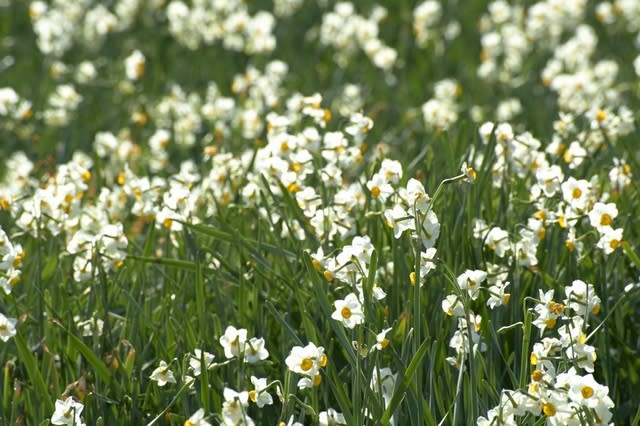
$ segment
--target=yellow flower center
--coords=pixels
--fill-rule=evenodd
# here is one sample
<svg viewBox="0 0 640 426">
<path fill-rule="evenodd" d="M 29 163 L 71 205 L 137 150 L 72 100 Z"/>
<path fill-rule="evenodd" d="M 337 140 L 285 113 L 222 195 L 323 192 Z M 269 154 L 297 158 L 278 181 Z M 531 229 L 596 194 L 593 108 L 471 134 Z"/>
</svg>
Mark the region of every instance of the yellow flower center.
<svg viewBox="0 0 640 426">
<path fill-rule="evenodd" d="M 543 377 L 543 372 L 540 370 L 534 370 L 534 371 L 532 374 L 532 380 L 536 381 L 537 382 L 541 381 Z"/>
<path fill-rule="evenodd" d="M 301 189 L 299 185 L 295 182 L 292 183 L 287 186 L 287 188 L 288 192 L 293 193 L 299 192 Z"/>
<path fill-rule="evenodd" d="M 409 276 L 411 286 L 415 286 L 416 280 L 416 276 L 415 272 L 411 272 Z"/>
<path fill-rule="evenodd" d="M 326 270 L 328 271 L 324 271 L 323 276 L 325 279 L 326 280 L 330 282 L 333 281 L 333 275 L 330 271 Z"/>
<path fill-rule="evenodd" d="M 594 315 L 600 314 L 599 313 L 601 309 L 601 305 L 600 304 L 595 304 L 591 310 L 591 313 Z"/>
<path fill-rule="evenodd" d="M 344 319 L 348 319 L 352 316 L 352 312 L 351 311 L 348 307 L 343 307 L 341 311 L 341 314 Z"/>
<path fill-rule="evenodd" d="M 581 389 L 581 393 L 583 397 L 583 398 L 587 399 L 593 396 L 594 392 L 593 388 L 592 388 L 589 386 L 585 386 Z"/>
<path fill-rule="evenodd" d="M 620 241 L 615 239 L 612 239 L 609 244 L 611 248 L 615 250 L 616 249 L 619 247 L 620 243 Z"/>
<path fill-rule="evenodd" d="M 537 365 L 538 361 L 538 358 L 536 354 L 532 352 L 530 356 L 530 364 L 535 365 Z"/>
<path fill-rule="evenodd" d="M 304 358 L 306 359 L 303 359 L 300 365 L 300 367 L 303 371 L 307 371 L 311 369 L 313 365 L 313 361 L 309 358 Z"/>
<path fill-rule="evenodd" d="M 163 225 L 166 229 L 170 229 L 172 225 L 172 219 L 168 218 L 167 218 L 163 220 Z"/>
<path fill-rule="evenodd" d="M 604 226 L 608 226 L 612 223 L 612 219 L 611 216 L 606 213 L 605 213 L 601 216 L 600 225 Z"/>
<path fill-rule="evenodd" d="M 320 374 L 318 374 L 314 376 L 313 381 L 313 385 L 315 386 L 319 386 L 321 384 L 322 380 L 322 378 Z"/>
<path fill-rule="evenodd" d="M 565 307 L 563 304 L 555 302 L 556 301 L 553 301 L 549 302 L 548 307 L 549 311 L 557 315 L 560 315 L 563 311 Z"/>
<path fill-rule="evenodd" d="M 316 271 L 320 271 L 321 267 L 321 263 L 317 259 L 313 259 L 312 262 L 312 264 L 314 268 Z"/>
<path fill-rule="evenodd" d="M 249 390 L 249 396 L 250 400 L 254 402 L 254 404 L 257 400 L 257 394 L 255 390 L 251 390 L 250 392 Z"/>
<path fill-rule="evenodd" d="M 547 328 L 551 329 L 555 327 L 556 323 L 556 319 L 554 318 L 550 318 L 546 320 L 545 323 L 546 328 Z"/>
<path fill-rule="evenodd" d="M 371 194 L 375 197 L 378 197 L 380 195 L 381 191 L 379 187 L 378 186 L 374 186 L 371 190 Z"/>
<path fill-rule="evenodd" d="M 572 197 L 575 199 L 577 199 L 581 197 L 582 193 L 581 189 L 577 188 L 574 188 L 572 192 Z"/>
<path fill-rule="evenodd" d="M 327 123 L 331 120 L 332 116 L 331 111 L 328 109 L 324 109 L 323 112 L 323 120 Z"/>
<path fill-rule="evenodd" d="M 555 406 L 551 403 L 544 403 L 542 406 L 542 410 L 545 415 L 545 416 L 550 417 L 554 416 L 556 414 L 556 410 Z"/>
</svg>

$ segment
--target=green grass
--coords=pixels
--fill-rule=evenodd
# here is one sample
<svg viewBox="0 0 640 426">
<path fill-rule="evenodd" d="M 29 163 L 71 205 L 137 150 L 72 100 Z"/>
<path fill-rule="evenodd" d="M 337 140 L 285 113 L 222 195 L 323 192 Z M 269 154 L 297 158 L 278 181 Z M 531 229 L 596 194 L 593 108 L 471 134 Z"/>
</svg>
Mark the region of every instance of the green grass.
<svg viewBox="0 0 640 426">
<path fill-rule="evenodd" d="M 413 1 L 387 2 L 388 17 L 380 23 L 380 38 L 398 51 L 393 83 L 360 51 L 344 69 L 334 64 L 332 50 L 304 37 L 329 9 L 312 1 L 290 17 L 276 18 L 277 49 L 270 54 L 252 56 L 214 46 L 189 51 L 174 39 L 160 13 L 142 12 L 128 31 L 111 34 L 97 50 L 78 43 L 60 59 L 71 67 L 88 58 L 96 64 L 99 77 L 91 84 L 75 86 L 84 98 L 69 124 L 58 129 L 43 122 L 47 99 L 58 84 L 73 81 L 72 72 L 55 81 L 49 72 L 53 59 L 39 53 L 25 1 L 0 6 L 0 59 L 10 54 L 16 63 L 0 72 L 0 87 L 10 87 L 34 105 L 31 119 L 0 121 L 0 159 L 22 150 L 35 163 L 30 182 L 24 184 L 10 211 L 0 209 L 0 227 L 25 252 L 21 279 L 9 295 L 0 290 L 0 313 L 17 320 L 17 335 L 0 345 L 1 425 L 48 425 L 57 399 L 72 396 L 85 405 L 82 417 L 87 425 L 182 424 L 201 407 L 212 424 L 221 423 L 225 387 L 239 392 L 252 390 L 251 376 L 267 378 L 274 404 L 260 408 L 250 402 L 245 412 L 258 424 L 286 424 L 292 416 L 303 424 L 317 424 L 319 413 L 331 407 L 344 415 L 347 424 L 396 424 L 401 425 L 472 424 L 500 402 L 502 389 L 527 390 L 533 371 L 529 356 L 541 333 L 532 323 L 539 290 L 555 289 L 555 301 L 564 300 L 564 288 L 579 279 L 592 284 L 601 301 L 600 313 L 588 315 L 588 343 L 596 348 L 595 380 L 609 389 L 616 424 L 638 422 L 640 290 L 624 288 L 639 281 L 640 251 L 637 129 L 612 141 L 607 138 L 574 169 L 549 153 L 545 158 L 561 167 L 566 177 L 591 180 L 597 188 L 593 202 L 606 193 L 619 210 L 613 226 L 625 229 L 620 247 L 608 256 L 596 247 L 599 237 L 584 213 L 575 227 L 585 246 L 580 254 L 566 249 L 567 229 L 549 220 L 537 249 L 536 267 L 519 266 L 516 253 L 501 259 L 473 235 L 476 218 L 506 230 L 514 242 L 539 208 L 529 198 L 536 171 L 531 166 L 519 177 L 513 163 L 504 168 L 501 185 L 492 185 L 499 141 L 495 134 L 483 145 L 471 108 L 479 105 L 494 122 L 499 101 L 516 96 L 524 110 L 511 121 L 518 135 L 527 130 L 542 142 L 541 153 L 551 141 L 559 111 L 556 95 L 538 77 L 552 52 L 534 50 L 524 59 L 524 83 L 516 87 L 487 82 L 477 77 L 481 49 L 477 23 L 489 2 L 443 2 L 443 22 L 458 21 L 461 34 L 439 54 L 436 47 L 417 48 L 411 32 Z M 323 95 L 322 106 L 333 113 L 325 128 L 307 117 L 289 127 L 293 135 L 312 125 L 322 134 L 345 129 L 350 120 L 332 107 L 348 82 L 361 87 L 364 113 L 376 123 L 366 136 L 361 163 L 343 166 L 339 186 L 324 183 L 322 151 L 312 148 L 312 169 L 303 183 L 317 192 L 323 207 L 333 206 L 339 188 L 355 183 L 362 198 L 343 218 L 352 233 L 327 237 L 318 232 L 296 202 L 295 193 L 265 168 L 266 130 L 247 140 L 238 121 L 228 121 L 228 134 L 216 140 L 215 125 L 204 120 L 192 146 L 177 146 L 172 130 L 167 166 L 151 173 L 149 139 L 160 126 L 156 107 L 175 84 L 203 99 L 211 81 L 241 109 L 248 97 L 230 90 L 234 77 L 254 65 L 261 73 L 274 58 L 286 62 L 290 70 L 278 90 L 275 112 L 286 114 L 286 102 L 294 93 Z M 53 188 L 58 166 L 71 163 L 75 151 L 83 151 L 92 159 L 91 176 L 69 216 L 123 224 L 128 243 L 123 264 L 110 268 L 113 253 L 98 245 L 80 253 L 69 253 L 68 244 L 78 229 L 91 230 L 91 225 L 70 223 L 58 234 L 45 227 L 57 220 L 45 215 L 31 228 L 20 227 L 20 214 L 38 188 Z M 421 243 L 406 232 L 396 239 L 383 214 L 393 206 L 393 197 L 384 205 L 365 187 L 385 158 L 401 161 L 403 174 L 394 191 L 415 177 L 423 184 L 440 225 L 435 268 L 419 285 L 411 285 L 410 273 L 420 269 Z M 585 21 L 594 26 L 600 42 L 592 60 L 614 59 L 621 68 L 615 85 L 636 119 L 639 102 L 631 36 L 621 21 L 609 27 L 596 22 L 591 3 Z M 147 175 L 166 179 L 152 205 L 158 214 L 171 181 L 199 200 L 185 216 L 172 221 L 182 229 L 173 230 L 131 211 L 137 199 L 130 182 Z M 328 279 L 311 255 L 322 247 L 326 259 L 335 258 L 356 236 L 368 236 L 374 249 L 367 265 L 347 264 L 360 272 L 362 282 Z M 448 130 L 428 131 L 420 107 L 432 97 L 435 82 L 454 77 L 463 91 L 456 99 L 460 118 Z M 478 335 L 486 351 L 469 350 L 456 368 L 446 359 L 457 355 L 449 345 L 459 324 L 442 310 L 441 302 L 452 293 L 462 302 L 468 322 L 472 313 L 483 316 Z M 475 301 L 455 281 L 466 269 L 488 270 L 492 263 L 505 272 L 511 299 L 507 305 L 489 310 L 487 284 Z M 309 390 L 296 388 L 300 377 L 284 363 L 292 348 L 312 342 L 324 348 L 328 363 L 318 370 L 322 381 Z M 247 330 L 247 337 L 263 337 L 270 357 L 255 364 L 226 358 L 219 340 L 229 325 Z M 331 318 L 335 301 L 354 291 L 361 284 L 365 323 L 350 330 Z M 93 145 L 95 133 L 108 130 L 139 147 L 139 155 L 101 157 Z M 147 57 L 144 76 L 129 94 L 118 89 L 124 74 L 123 59 L 138 47 Z M 626 160 L 633 175 L 630 185 L 618 194 L 607 179 L 615 158 Z M 213 364 L 190 382 L 189 356 L 197 348 L 216 355 Z M 149 378 L 161 361 L 166 361 L 178 382 L 161 387 Z M 94 218 L 111 208 L 100 195 L 102 189 L 124 193 L 123 209 Z M 395 374 L 395 387 L 385 400 L 381 386 L 371 385 L 385 367 Z M 240 162 L 225 161 L 233 170 L 223 170 L 202 154 L 213 146 Z M 0 197 L 18 183 L 7 160 L 0 167 Z M 84 255 L 94 266 L 87 282 L 74 280 L 75 259 Z M 103 321 L 103 332 L 84 335 L 76 317 Z M 187 186 L 179 167 L 189 159 L 200 176 Z M 469 184 L 459 175 L 463 160 L 474 166 L 478 178 Z M 562 354 L 553 360 L 559 374 L 577 364 Z M 372 352 L 378 333 L 389 327 L 387 347 Z M 545 424 L 545 415 L 517 417 L 520 425 Z M 564 204 L 560 195 L 544 200 L 550 212 Z M 271 2 L 247 2 L 252 13 L 271 7 Z M 254 200 L 248 201 L 242 192 L 251 183 L 259 189 Z M 577 130 L 589 130 L 588 118 L 576 114 Z M 366 16 L 374 2 L 357 2 L 356 10 Z M 132 113 L 145 112 L 149 121 L 135 124 Z M 567 145 L 583 136 L 577 131 L 562 141 Z M 374 286 L 387 292 L 383 300 L 374 298 Z M 226 175 L 220 182 L 206 178 L 217 171 Z M 593 413 L 585 413 L 581 424 L 593 424 Z M 463 329 L 467 336 L 475 332 L 471 323 Z M 557 336 L 557 327 L 543 336 Z M 262 121 L 270 108 L 259 111 Z"/>
</svg>

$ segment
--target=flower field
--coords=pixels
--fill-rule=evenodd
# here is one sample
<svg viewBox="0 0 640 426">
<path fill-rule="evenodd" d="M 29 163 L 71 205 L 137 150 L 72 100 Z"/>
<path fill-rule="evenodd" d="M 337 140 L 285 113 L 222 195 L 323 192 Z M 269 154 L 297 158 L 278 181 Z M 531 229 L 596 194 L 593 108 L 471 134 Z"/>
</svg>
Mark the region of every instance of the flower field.
<svg viewBox="0 0 640 426">
<path fill-rule="evenodd" d="M 400 0 L 396 1 L 270 0 L 0 0 L 0 425 L 284 425 L 640 425 L 640 58 L 640 2 L 633 0 Z"/>
</svg>

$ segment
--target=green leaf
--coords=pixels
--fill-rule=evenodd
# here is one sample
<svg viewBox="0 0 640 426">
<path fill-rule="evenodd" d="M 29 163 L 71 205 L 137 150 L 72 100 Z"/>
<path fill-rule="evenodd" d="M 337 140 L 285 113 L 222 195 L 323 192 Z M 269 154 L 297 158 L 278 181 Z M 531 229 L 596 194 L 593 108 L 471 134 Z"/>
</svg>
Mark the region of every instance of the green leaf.
<svg viewBox="0 0 640 426">
<path fill-rule="evenodd" d="M 394 393 L 380 420 L 380 424 L 389 424 L 390 419 L 397 407 L 398 407 L 411 383 L 415 372 L 422 361 L 429 347 L 429 341 L 425 340 L 421 345 L 413 357 L 408 367 L 405 371 L 401 381 L 397 385 Z"/>
<path fill-rule="evenodd" d="M 625 253 L 628 257 L 634 264 L 636 267 L 640 268 L 640 257 L 632 250 L 627 241 L 623 241 L 622 244 L 623 249 Z"/>
<path fill-rule="evenodd" d="M 63 326 L 60 322 L 53 320 L 52 322 L 66 332 L 70 339 L 72 346 L 83 355 L 86 360 L 101 380 L 108 384 L 111 380 L 112 376 L 110 371 L 103 361 L 87 346 L 76 336 Z"/>
<path fill-rule="evenodd" d="M 195 262 L 187 261 L 178 259 L 149 257 L 144 256 L 128 255 L 127 259 L 137 260 L 145 262 L 154 263 L 167 266 L 171 266 L 190 271 L 196 271 L 196 266 Z"/>
<path fill-rule="evenodd" d="M 21 333 L 17 333 L 14 338 L 19 354 L 20 360 L 24 365 L 30 378 L 34 385 L 37 397 L 36 400 L 40 402 L 44 407 L 46 412 L 52 413 L 54 409 L 54 405 L 51 400 L 46 384 L 41 374 L 37 365 L 36 360 L 31 351 L 28 347 Z"/>
</svg>

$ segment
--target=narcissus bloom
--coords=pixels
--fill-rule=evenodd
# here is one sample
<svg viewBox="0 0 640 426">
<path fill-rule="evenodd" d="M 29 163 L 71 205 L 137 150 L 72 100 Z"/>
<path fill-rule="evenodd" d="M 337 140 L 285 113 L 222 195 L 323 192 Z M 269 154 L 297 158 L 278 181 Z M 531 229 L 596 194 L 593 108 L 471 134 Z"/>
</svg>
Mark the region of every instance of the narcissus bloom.
<svg viewBox="0 0 640 426">
<path fill-rule="evenodd" d="M 306 376 L 298 381 L 298 388 L 307 388 L 320 384 L 321 378 L 319 370 L 327 364 L 327 357 L 322 346 L 318 347 L 313 343 L 310 343 L 304 347 L 297 346 L 293 347 L 285 362 L 290 371 Z"/>
<path fill-rule="evenodd" d="M 337 300 L 334 302 L 335 310 L 331 317 L 337 321 L 341 321 L 345 327 L 352 329 L 357 325 L 364 323 L 364 314 L 362 310 L 362 306 L 355 293 L 348 294 L 344 300 Z"/>
<path fill-rule="evenodd" d="M 16 323 L 16 319 L 6 317 L 6 316 L 0 313 L 0 340 L 6 342 L 16 334 L 16 330 L 15 327 Z"/>
<path fill-rule="evenodd" d="M 184 426 L 212 426 L 209 422 L 205 420 L 205 413 L 204 409 L 201 408 L 195 412 L 190 418 L 185 421 Z"/>
<path fill-rule="evenodd" d="M 265 390 L 268 386 L 267 379 L 265 378 L 258 378 L 254 376 L 251 376 L 251 381 L 254 386 L 254 390 L 249 391 L 249 396 L 250 400 L 254 402 L 260 408 L 264 407 L 264 405 L 269 405 L 273 404 L 273 399 L 271 395 Z"/>
<path fill-rule="evenodd" d="M 85 426 L 85 424 L 80 417 L 85 405 L 75 401 L 72 397 L 68 397 L 64 400 L 56 400 L 55 407 L 55 411 L 51 418 L 51 423 L 54 425 L 64 425 Z"/>
<path fill-rule="evenodd" d="M 173 373 L 169 368 L 168 364 L 164 361 L 160 361 L 160 365 L 151 373 L 150 379 L 157 382 L 158 386 L 164 386 L 168 383 L 177 383 Z"/>
</svg>

